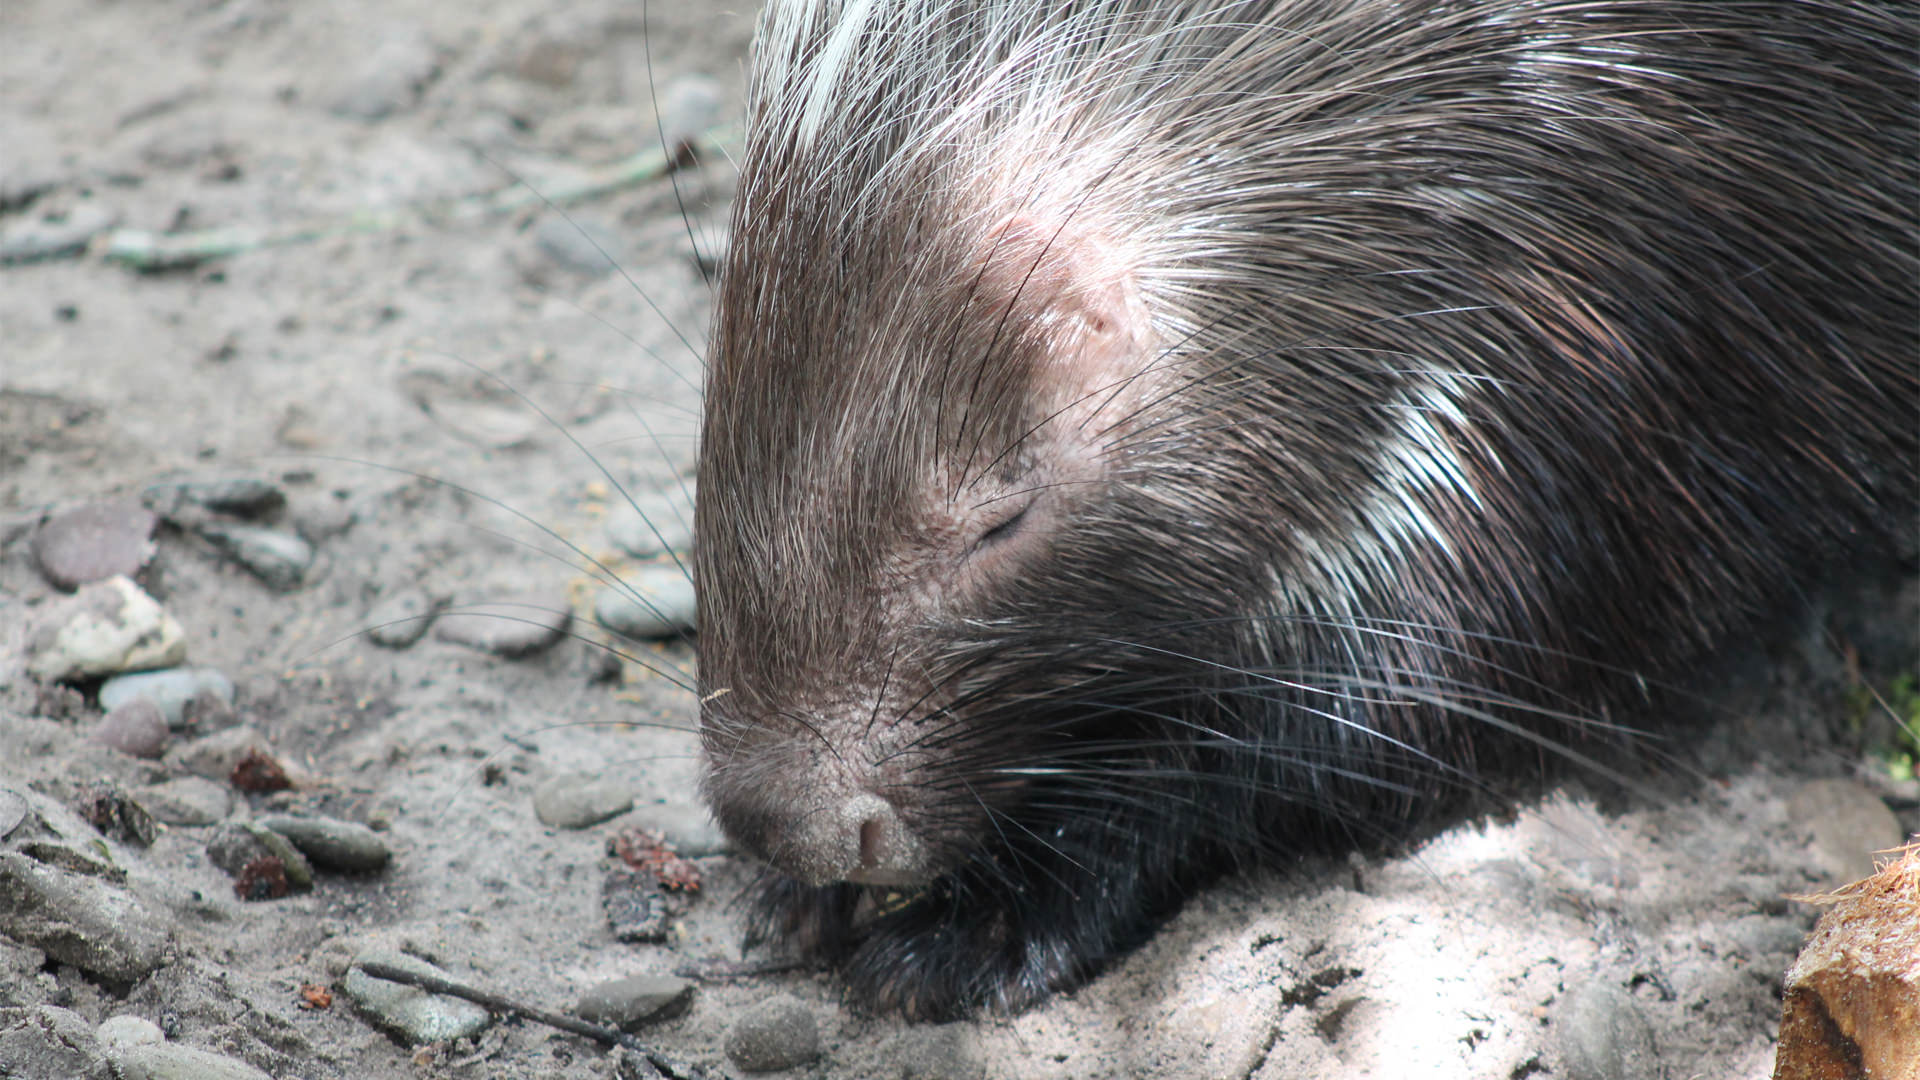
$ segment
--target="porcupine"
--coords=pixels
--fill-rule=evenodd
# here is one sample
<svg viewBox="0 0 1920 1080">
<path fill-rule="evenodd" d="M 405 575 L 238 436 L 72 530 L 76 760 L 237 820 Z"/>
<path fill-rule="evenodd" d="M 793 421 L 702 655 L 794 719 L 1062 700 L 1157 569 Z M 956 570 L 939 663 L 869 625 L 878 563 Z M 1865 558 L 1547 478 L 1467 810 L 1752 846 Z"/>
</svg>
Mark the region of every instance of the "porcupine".
<svg viewBox="0 0 1920 1080">
<path fill-rule="evenodd" d="M 759 932 L 840 965 L 857 1003 L 927 1019 L 1025 1007 L 1138 943 L 1198 882 L 1259 856 L 1406 821 L 1478 771 L 1610 738 L 1584 719 L 1685 663 L 1839 560 L 1910 551 L 1919 505 L 1920 314 L 1914 3 L 1331 0 L 899 0 L 777 0 L 763 17 L 751 78 L 748 133 L 710 350 L 696 520 L 705 791 L 725 831 L 772 867 L 756 899 Z"/>
</svg>

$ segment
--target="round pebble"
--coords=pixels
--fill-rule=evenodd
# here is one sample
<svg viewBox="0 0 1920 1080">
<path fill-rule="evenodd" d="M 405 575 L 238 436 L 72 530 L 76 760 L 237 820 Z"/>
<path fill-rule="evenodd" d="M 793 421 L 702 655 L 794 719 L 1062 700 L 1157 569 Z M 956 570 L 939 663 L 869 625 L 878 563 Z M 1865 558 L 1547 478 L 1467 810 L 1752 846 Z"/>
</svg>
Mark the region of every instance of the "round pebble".
<svg viewBox="0 0 1920 1080">
<path fill-rule="evenodd" d="M 188 668 L 184 667 L 122 675 L 107 680 L 100 686 L 99 699 L 102 707 L 111 711 L 136 700 L 144 699 L 156 705 L 169 725 L 178 728 L 185 725 L 187 705 L 202 693 L 210 693 L 230 708 L 234 697 L 234 686 L 230 679 L 218 670 L 206 667 Z"/>
<path fill-rule="evenodd" d="M 231 823 L 217 827 L 207 839 L 206 846 L 209 861 L 232 876 L 239 876 L 248 865 L 265 856 L 273 856 L 281 860 L 288 883 L 297 888 L 309 888 L 312 883 L 312 867 L 306 858 L 286 837 L 252 823 Z"/>
<path fill-rule="evenodd" d="M 1575 986 L 1555 1009 L 1555 1023 L 1561 1055 L 1571 1080 L 1632 1080 L 1659 1075 L 1659 1058 L 1655 1048 L 1652 1029 L 1628 993 L 1602 980 L 1589 980 Z"/>
<path fill-rule="evenodd" d="M 768 1072 L 786 1070 L 814 1060 L 822 1053 L 815 1015 L 800 1001 L 789 994 L 778 994 L 747 1011 L 729 1028 L 724 1043 L 725 1054 L 736 1066 L 747 1072 Z"/>
<path fill-rule="evenodd" d="M 519 658 L 535 654 L 549 648 L 562 638 L 571 617 L 563 598 L 546 595 L 532 595 L 524 598 L 460 605 L 440 616 L 433 633 L 437 639 L 507 658 Z"/>
<path fill-rule="evenodd" d="M 641 568 L 626 576 L 622 588 L 602 588 L 595 599 L 595 618 L 604 627 L 631 638 L 644 639 L 673 636 L 694 628 L 696 599 L 693 585 L 684 571 L 673 565 L 655 565 Z"/>
<path fill-rule="evenodd" d="M 209 1051 L 169 1043 L 130 1045 L 108 1053 L 121 1080 L 273 1080 L 268 1074 L 239 1059 Z"/>
<path fill-rule="evenodd" d="M 185 631 L 158 603 L 125 576 L 117 576 L 81 587 L 72 597 L 47 607 L 31 639 L 29 673 L 45 683 L 76 678 L 179 665 L 186 657 Z"/>
<path fill-rule="evenodd" d="M 588 989 L 579 1000 L 574 1012 L 583 1019 L 631 1031 L 648 1022 L 662 1021 L 684 1013 L 691 1005 L 694 986 L 688 980 L 668 975 L 641 975 L 602 983 Z"/>
<path fill-rule="evenodd" d="M 545 256 L 566 269 L 587 274 L 603 274 L 611 272 L 623 261 L 626 248 L 619 234 L 601 222 L 571 214 L 568 219 L 554 217 L 543 219 L 534 229 L 533 242 Z"/>
<path fill-rule="evenodd" d="M 233 807 L 233 793 L 230 787 L 199 776 L 187 776 L 135 790 L 132 796 L 158 820 L 171 825 L 194 827 L 213 824 L 225 819 Z"/>
<path fill-rule="evenodd" d="M 535 814 L 542 823 L 555 828 L 582 829 L 601 823 L 628 811 L 634 803 L 630 790 L 618 782 L 578 775 L 569 774 L 555 777 L 538 786 L 533 795 Z"/>
<path fill-rule="evenodd" d="M 360 873 L 379 871 L 391 860 L 391 853 L 382 837 L 366 826 L 329 818 L 273 815 L 258 819 L 257 824 L 287 838 L 316 866 L 341 872 Z"/>
<path fill-rule="evenodd" d="M 491 1021 L 487 1008 L 463 999 L 430 993 L 413 986 L 374 978 L 366 974 L 358 965 L 376 960 L 404 970 L 433 975 L 457 983 L 450 973 L 410 955 L 383 950 L 371 950 L 356 957 L 340 987 L 372 1020 L 416 1046 L 468 1037 L 479 1033 Z"/>
<path fill-rule="evenodd" d="M 30 809 L 28 802 L 18 793 L 0 788 L 0 839 L 7 837 L 27 819 Z"/>
<path fill-rule="evenodd" d="M 373 607 L 366 615 L 367 635 L 375 644 L 392 649 L 402 649 L 412 646 L 427 633 L 444 604 L 419 589 L 408 588 L 392 595 Z"/>
<path fill-rule="evenodd" d="M 1896 847 L 1905 840 L 1905 832 L 1895 815 L 1874 792 L 1851 780 L 1835 779 L 1805 783 L 1787 802 L 1788 817 L 1812 835 L 1814 849 L 1837 885 L 1873 876 L 1873 853 Z"/>
<path fill-rule="evenodd" d="M 692 144 L 712 130 L 718 123 L 724 108 L 724 95 L 719 83 L 705 74 L 690 73 L 678 76 L 669 81 L 663 91 L 659 115 L 659 138 L 673 153 L 678 154 L 681 148 Z"/>
<path fill-rule="evenodd" d="M 979 1060 L 971 1045 L 969 1024 L 947 1024 L 933 1027 L 911 1027 L 901 1033 L 891 1045 L 888 1057 L 899 1064 L 901 1080 L 985 1080 L 985 1064 Z"/>
<path fill-rule="evenodd" d="M 151 701 L 143 698 L 136 698 L 108 712 L 90 734 L 93 740 L 136 758 L 157 759 L 163 755 L 170 733 L 166 719 L 160 708 Z"/>
<path fill-rule="evenodd" d="M 159 518 L 145 507 L 129 500 L 85 505 L 51 517 L 34 534 L 31 551 L 43 575 L 55 585 L 66 590 L 118 575 L 132 576 L 145 566 L 156 550 L 152 535 Z"/>
<path fill-rule="evenodd" d="M 279 591 L 289 591 L 298 587 L 314 558 L 314 549 L 307 541 L 294 533 L 254 526 L 208 523 L 198 526 L 198 532 L 221 548 L 228 556 L 246 568 L 269 587 Z"/>
<path fill-rule="evenodd" d="M 164 1033 L 156 1024 L 144 1018 L 128 1014 L 122 1014 L 102 1021 L 96 1030 L 96 1035 L 100 1042 L 110 1050 L 131 1046 L 157 1044 L 165 1041 Z"/>
<path fill-rule="evenodd" d="M 628 554 L 640 558 L 651 558 L 670 551 L 684 553 L 691 549 L 693 515 L 690 489 L 685 495 L 677 491 L 648 493 L 635 496 L 631 502 L 618 504 L 608 513 L 605 528 L 609 541 Z"/>
</svg>

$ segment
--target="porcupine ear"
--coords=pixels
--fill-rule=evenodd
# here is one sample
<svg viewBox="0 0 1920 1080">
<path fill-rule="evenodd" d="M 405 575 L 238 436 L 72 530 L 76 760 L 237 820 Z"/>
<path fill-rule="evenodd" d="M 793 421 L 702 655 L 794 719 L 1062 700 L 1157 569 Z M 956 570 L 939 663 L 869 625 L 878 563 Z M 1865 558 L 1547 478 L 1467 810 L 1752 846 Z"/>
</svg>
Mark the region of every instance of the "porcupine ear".
<svg viewBox="0 0 1920 1080">
<path fill-rule="evenodd" d="M 1054 221 L 1024 212 L 1007 216 L 989 230 L 975 263 L 975 300 L 996 312 L 1010 312 L 1021 325 L 1039 331 L 1050 359 L 1084 393 L 1135 372 L 1151 338 L 1149 321 L 1136 281 L 1135 269 L 1120 248 L 1079 223 Z"/>
</svg>

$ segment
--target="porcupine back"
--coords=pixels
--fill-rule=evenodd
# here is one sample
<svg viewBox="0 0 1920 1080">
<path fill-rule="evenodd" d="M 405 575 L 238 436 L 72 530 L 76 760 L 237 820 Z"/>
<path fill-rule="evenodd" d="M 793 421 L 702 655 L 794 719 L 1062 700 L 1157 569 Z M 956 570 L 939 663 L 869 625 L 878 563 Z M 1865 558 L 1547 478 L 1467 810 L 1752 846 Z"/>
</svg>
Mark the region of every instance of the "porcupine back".
<svg viewBox="0 0 1920 1080">
<path fill-rule="evenodd" d="M 1839 560 L 1896 549 L 1915 531 L 1918 373 L 1914 3 L 1361 2 L 1059 3 L 775 3 L 762 24 L 732 236 L 714 321 L 696 523 L 708 795 L 723 826 L 777 871 L 761 896 L 765 928 L 841 962 L 862 1001 L 927 1017 L 1025 1005 L 1136 942 L 1196 881 L 1253 853 L 1402 818 L 1517 749 L 1578 755 L 1595 712 L 1644 675 L 1666 675 Z"/>
</svg>

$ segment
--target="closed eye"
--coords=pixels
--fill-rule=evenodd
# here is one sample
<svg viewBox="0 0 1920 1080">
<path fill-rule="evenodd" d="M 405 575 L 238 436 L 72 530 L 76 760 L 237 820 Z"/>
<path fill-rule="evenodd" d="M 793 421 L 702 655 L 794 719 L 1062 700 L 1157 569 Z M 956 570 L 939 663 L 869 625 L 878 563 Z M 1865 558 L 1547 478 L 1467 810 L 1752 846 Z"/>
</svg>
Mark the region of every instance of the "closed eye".
<svg viewBox="0 0 1920 1080">
<path fill-rule="evenodd" d="M 997 523 L 982 533 L 975 545 L 976 550 L 1000 543 L 1012 538 L 1019 530 L 1028 516 L 1033 504 L 1029 502 L 1016 510 L 1012 515 Z"/>
</svg>

